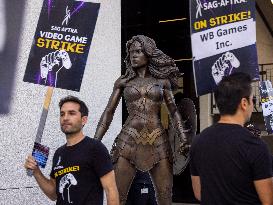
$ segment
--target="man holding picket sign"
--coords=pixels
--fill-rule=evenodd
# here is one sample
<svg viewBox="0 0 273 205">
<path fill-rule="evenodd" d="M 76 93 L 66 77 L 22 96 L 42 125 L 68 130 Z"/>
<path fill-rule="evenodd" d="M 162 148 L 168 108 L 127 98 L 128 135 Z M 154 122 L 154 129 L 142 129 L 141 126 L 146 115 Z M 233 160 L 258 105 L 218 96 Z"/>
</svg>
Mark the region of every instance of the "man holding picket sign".
<svg viewBox="0 0 273 205">
<path fill-rule="evenodd" d="M 82 129 L 87 122 L 88 109 L 84 102 L 73 96 L 69 96 L 62 99 L 59 104 L 60 110 L 60 123 L 62 132 L 66 135 L 67 142 L 56 151 L 53 158 L 53 163 L 50 178 L 45 177 L 39 168 L 44 167 L 49 153 L 49 148 L 41 144 L 43 132 L 52 95 L 53 87 L 76 91 L 80 91 L 81 84 L 96 22 L 100 5 L 99 3 L 69 0 L 56 0 L 52 1 L 44 0 L 30 53 L 26 70 L 24 77 L 24 81 L 26 82 L 48 86 L 43 108 L 36 136 L 33 150 L 31 155 L 26 158 L 25 167 L 28 171 L 28 175 L 33 175 L 42 191 L 52 200 L 57 200 L 56 205 L 63 205 L 69 204 L 82 205 L 103 205 L 103 191 L 105 191 L 108 205 L 119 205 L 119 201 L 114 172 L 108 151 L 104 145 L 100 142 L 84 135 Z M 88 21 L 82 21 L 88 17 Z"/>
<path fill-rule="evenodd" d="M 119 205 L 119 198 L 115 180 L 115 177 L 110 156 L 105 146 L 99 141 L 90 138 L 84 135 L 82 129 L 87 122 L 88 113 L 88 109 L 84 102 L 73 96 L 69 96 L 62 99 L 59 104 L 60 108 L 60 123 L 62 132 L 66 135 L 67 143 L 59 148 L 57 150 L 54 155 L 52 169 L 50 175 L 50 179 L 46 178 L 41 171 L 36 160 L 31 155 L 27 157 L 25 164 L 25 168 L 33 171 L 33 174 L 38 184 L 47 197 L 53 200 L 57 200 L 57 205 L 62 204 L 93 205 L 103 205 L 103 190 L 105 191 L 108 205 Z"/>
</svg>

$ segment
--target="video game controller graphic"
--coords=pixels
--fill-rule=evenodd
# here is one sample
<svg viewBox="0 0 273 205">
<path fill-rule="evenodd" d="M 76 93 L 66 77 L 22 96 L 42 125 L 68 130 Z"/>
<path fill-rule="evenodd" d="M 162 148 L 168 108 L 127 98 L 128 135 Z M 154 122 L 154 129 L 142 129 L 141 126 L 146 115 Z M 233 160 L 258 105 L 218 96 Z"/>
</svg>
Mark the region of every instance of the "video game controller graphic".
<svg viewBox="0 0 273 205">
<path fill-rule="evenodd" d="M 217 84 L 221 81 L 224 76 L 228 76 L 229 75 L 233 72 L 234 68 L 238 68 L 240 66 L 240 62 L 234 54 L 230 52 L 226 52 L 213 64 L 211 72 L 215 82 Z"/>
<path fill-rule="evenodd" d="M 48 73 L 52 71 L 55 71 L 55 88 L 57 84 L 57 82 L 58 72 L 63 68 L 70 69 L 72 65 L 70 58 L 68 54 L 65 50 L 58 50 L 54 52 L 52 52 L 43 57 L 40 63 L 40 73 L 42 80 L 43 78 L 46 84 L 47 81 Z"/>
</svg>

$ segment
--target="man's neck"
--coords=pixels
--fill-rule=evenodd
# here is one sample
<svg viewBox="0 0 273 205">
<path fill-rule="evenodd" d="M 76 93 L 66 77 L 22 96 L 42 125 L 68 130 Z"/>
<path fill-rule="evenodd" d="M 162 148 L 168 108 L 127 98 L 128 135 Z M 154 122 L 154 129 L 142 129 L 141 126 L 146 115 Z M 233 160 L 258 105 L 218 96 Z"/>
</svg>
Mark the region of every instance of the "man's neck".
<svg viewBox="0 0 273 205">
<path fill-rule="evenodd" d="M 67 142 L 67 146 L 72 146 L 78 143 L 83 140 L 85 136 L 84 136 L 83 132 L 78 132 L 80 133 L 70 134 L 66 135 Z"/>
<path fill-rule="evenodd" d="M 244 122 L 245 123 L 243 118 L 235 114 L 236 115 L 223 115 L 221 116 L 219 121 L 217 122 L 220 123 L 233 124 L 237 124 L 243 126 L 244 126 Z"/>
</svg>

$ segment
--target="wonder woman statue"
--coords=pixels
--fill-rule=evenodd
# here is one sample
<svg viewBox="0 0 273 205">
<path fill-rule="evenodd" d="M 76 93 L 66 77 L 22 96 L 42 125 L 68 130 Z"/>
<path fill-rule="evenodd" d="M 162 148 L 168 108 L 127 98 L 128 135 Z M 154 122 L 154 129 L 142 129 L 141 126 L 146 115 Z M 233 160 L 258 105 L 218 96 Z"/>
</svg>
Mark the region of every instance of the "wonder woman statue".
<svg viewBox="0 0 273 205">
<path fill-rule="evenodd" d="M 125 74 L 116 80 L 111 97 L 101 117 L 96 130 L 95 138 L 101 140 L 108 129 L 113 117 L 116 108 L 122 96 L 125 98 L 129 115 L 120 133 L 115 140 L 111 153 L 115 171 L 117 185 L 120 196 L 121 205 L 125 205 L 128 191 L 136 172 L 136 169 L 149 172 L 155 188 L 158 205 L 171 205 L 172 201 L 172 178 L 173 156 L 171 146 L 167 134 L 163 128 L 160 118 L 161 105 L 165 103 L 167 107 L 175 129 L 180 139 L 181 143 L 180 150 L 182 154 L 187 155 L 189 147 L 190 130 L 186 129 L 183 121 L 174 101 L 172 89 L 177 87 L 177 78 L 181 75 L 173 60 L 157 48 L 155 42 L 150 38 L 142 35 L 138 35 L 129 40 L 126 45 L 126 49 L 127 55 L 125 60 L 127 69 Z"/>
</svg>

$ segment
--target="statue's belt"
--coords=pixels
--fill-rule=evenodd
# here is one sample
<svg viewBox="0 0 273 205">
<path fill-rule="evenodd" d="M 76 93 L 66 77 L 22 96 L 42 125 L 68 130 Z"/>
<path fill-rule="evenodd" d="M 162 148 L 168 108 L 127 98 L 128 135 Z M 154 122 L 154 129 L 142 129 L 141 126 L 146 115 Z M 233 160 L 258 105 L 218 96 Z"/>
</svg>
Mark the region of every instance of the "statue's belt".
<svg viewBox="0 0 273 205">
<path fill-rule="evenodd" d="M 146 127 L 145 127 L 139 132 L 133 128 L 123 128 L 122 131 L 123 133 L 132 137 L 135 141 L 138 144 L 142 143 L 144 145 L 148 144 L 152 145 L 156 139 L 158 137 L 162 135 L 163 134 L 165 134 L 165 130 L 161 128 L 158 128 L 154 130 L 150 133 Z"/>
</svg>

